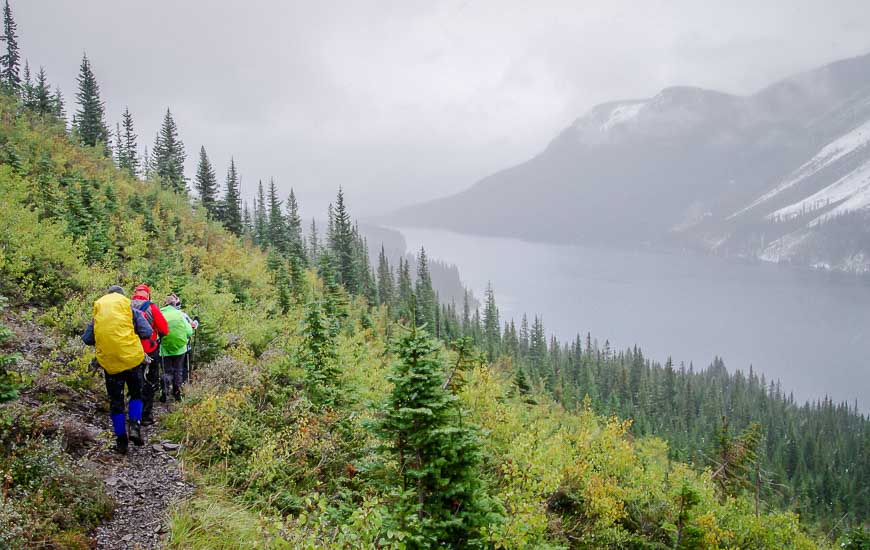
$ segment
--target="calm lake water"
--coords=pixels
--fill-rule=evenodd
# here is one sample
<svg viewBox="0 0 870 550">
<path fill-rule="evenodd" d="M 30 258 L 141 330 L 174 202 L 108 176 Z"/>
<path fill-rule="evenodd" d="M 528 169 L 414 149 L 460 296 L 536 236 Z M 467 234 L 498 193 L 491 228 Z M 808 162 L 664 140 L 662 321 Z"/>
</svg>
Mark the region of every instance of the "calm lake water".
<svg viewBox="0 0 870 550">
<path fill-rule="evenodd" d="M 696 368 L 709 365 L 715 355 L 722 356 L 729 370 L 754 368 L 769 379 L 781 379 L 783 391 L 793 391 L 799 401 L 830 395 L 836 400 L 858 401 L 859 409 L 870 411 L 870 278 L 793 269 L 773 265 L 728 261 L 712 257 L 662 252 L 619 250 L 580 246 L 558 246 L 498 238 L 479 237 L 425 229 L 400 228 L 411 251 L 424 246 L 430 256 L 458 265 L 464 283 L 480 297 L 491 280 L 502 317 L 520 319 L 523 313 L 542 315 L 546 329 L 563 340 L 588 331 L 603 344 L 607 338 L 616 349 L 638 344 L 649 358 L 664 361 L 670 354 L 676 364 L 694 362 Z"/>
</svg>

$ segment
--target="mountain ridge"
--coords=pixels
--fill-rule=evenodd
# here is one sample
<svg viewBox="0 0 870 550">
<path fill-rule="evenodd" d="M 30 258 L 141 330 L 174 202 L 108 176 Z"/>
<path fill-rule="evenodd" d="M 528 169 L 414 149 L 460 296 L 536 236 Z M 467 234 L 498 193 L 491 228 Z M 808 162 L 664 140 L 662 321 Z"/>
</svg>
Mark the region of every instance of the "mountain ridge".
<svg viewBox="0 0 870 550">
<path fill-rule="evenodd" d="M 870 256 L 870 244 L 863 221 L 870 201 L 870 184 L 863 175 L 870 174 L 870 106 L 870 54 L 839 61 L 775 82 L 749 95 L 737 95 L 691 86 L 669 86 L 650 98 L 614 101 L 596 105 L 556 135 L 541 152 L 524 162 L 491 174 L 460 193 L 402 209 L 385 217 L 393 225 L 438 227 L 462 232 L 549 242 L 615 243 L 633 245 L 671 245 L 699 249 L 711 253 L 857 271 L 870 271 L 870 262 L 854 262 L 856 255 Z M 820 243 L 829 240 L 828 221 L 841 215 L 858 216 L 859 239 L 850 249 L 834 251 Z M 818 169 L 801 177 L 798 171 L 811 169 L 817 163 Z M 783 252 L 772 255 L 771 245 Z M 497 193 L 498 205 L 490 198 Z"/>
</svg>

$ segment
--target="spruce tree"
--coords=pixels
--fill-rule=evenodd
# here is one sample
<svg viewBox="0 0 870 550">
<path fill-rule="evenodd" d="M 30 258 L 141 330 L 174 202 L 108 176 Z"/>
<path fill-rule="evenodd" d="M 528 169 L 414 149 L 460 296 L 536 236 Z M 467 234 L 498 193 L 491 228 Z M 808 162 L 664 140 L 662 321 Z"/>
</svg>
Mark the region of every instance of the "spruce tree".
<svg viewBox="0 0 870 550">
<path fill-rule="evenodd" d="M 312 265 L 318 265 L 319 261 L 320 247 L 318 232 L 315 219 L 312 217 L 307 242 L 307 251 L 309 259 Z"/>
<path fill-rule="evenodd" d="M 417 321 L 412 317 L 415 308 L 413 307 L 414 297 L 414 290 L 410 272 L 409 260 L 404 260 L 400 257 L 399 261 L 397 279 L 398 277 L 396 299 L 396 309 L 399 318 L 408 321 Z"/>
<path fill-rule="evenodd" d="M 270 179 L 268 195 L 268 214 L 267 237 L 269 244 L 282 255 L 287 256 L 289 249 L 289 238 L 281 206 L 282 202 L 278 197 L 277 190 L 274 179 Z"/>
<path fill-rule="evenodd" d="M 307 262 L 306 257 L 305 245 L 302 230 L 302 224 L 297 201 L 292 187 L 286 205 L 286 215 L 285 220 L 288 237 L 288 252 L 290 257 L 298 260 L 300 265 L 304 265 Z"/>
<path fill-rule="evenodd" d="M 394 387 L 382 411 L 382 419 L 377 426 L 377 432 L 384 442 L 384 448 L 397 463 L 397 474 L 402 482 L 391 508 L 391 525 L 405 534 L 407 548 L 432 548 L 438 546 L 457 548 L 485 547 L 482 529 L 500 519 L 500 507 L 487 495 L 479 473 L 482 461 L 480 441 L 475 429 L 463 420 L 458 398 L 444 387 L 444 366 L 439 358 L 440 346 L 423 330 L 412 326 L 394 345 L 396 359 L 389 380 Z"/>
<path fill-rule="evenodd" d="M 194 184 L 202 205 L 210 219 L 217 219 L 219 214 L 218 189 L 218 185 L 214 169 L 208 157 L 204 146 L 201 146 L 198 165 Z"/>
<path fill-rule="evenodd" d="M 38 115 L 45 116 L 53 114 L 53 104 L 50 86 L 48 83 L 44 67 L 40 67 L 33 91 L 33 98 L 31 107 Z"/>
<path fill-rule="evenodd" d="M 19 74 L 20 60 L 19 46 L 17 41 L 18 37 L 16 33 L 17 25 L 14 20 L 8 0 L 6 0 L 4 7 L 3 14 L 4 31 L 2 40 L 6 45 L 6 51 L 0 58 L 0 82 L 5 93 L 12 95 L 18 95 L 21 86 L 21 82 Z"/>
<path fill-rule="evenodd" d="M 64 99 L 59 87 L 56 87 L 54 93 L 52 97 L 52 113 L 58 120 L 65 121 L 66 117 L 65 104 Z"/>
<path fill-rule="evenodd" d="M 79 107 L 75 115 L 75 125 L 79 138 L 84 145 L 95 147 L 100 144 L 107 150 L 109 131 L 105 124 L 104 105 L 99 94 L 99 86 L 93 73 L 89 60 L 86 55 L 83 55 L 78 78 L 78 91 L 76 96 Z"/>
<path fill-rule="evenodd" d="M 282 260 L 279 265 L 275 279 L 275 283 L 278 293 L 278 302 L 282 314 L 287 314 L 290 309 L 291 305 L 290 279 L 289 279 L 285 263 Z"/>
<path fill-rule="evenodd" d="M 302 262 L 299 258 L 291 255 L 289 259 L 291 292 L 297 300 L 303 297 L 305 293 L 305 277 Z"/>
<path fill-rule="evenodd" d="M 162 187 L 170 189 L 185 196 L 188 192 L 187 183 L 184 173 L 184 163 L 186 156 L 183 143 L 179 138 L 176 124 L 169 109 L 167 108 L 160 131 L 157 137 L 152 151 L 153 157 L 153 170 L 160 179 Z"/>
<path fill-rule="evenodd" d="M 116 127 L 114 135 L 114 158 L 116 165 L 120 168 L 122 163 L 126 161 L 126 153 L 124 149 L 124 145 L 122 139 L 122 134 L 119 123 L 116 123 Z"/>
<path fill-rule="evenodd" d="M 393 274 L 383 246 L 382 244 L 379 256 L 377 276 L 378 295 L 380 304 L 385 305 L 391 305 L 393 302 L 394 285 Z"/>
<path fill-rule="evenodd" d="M 128 107 L 126 107 L 122 117 L 122 128 L 118 137 L 119 144 L 119 148 L 123 153 L 118 160 L 119 167 L 127 172 L 134 177 L 138 177 L 139 168 L 139 164 L 137 134 L 135 133 L 133 119 Z"/>
<path fill-rule="evenodd" d="M 34 86 L 28 59 L 25 61 L 23 76 L 20 92 L 20 98 L 22 103 L 25 108 L 32 109 L 34 105 Z"/>
<path fill-rule="evenodd" d="M 240 179 L 233 158 L 231 158 L 231 163 L 227 173 L 225 194 L 222 200 L 221 209 L 221 220 L 223 224 L 229 231 L 238 236 L 242 236 L 242 219 L 241 208 Z"/>
<path fill-rule="evenodd" d="M 334 212 L 331 218 L 331 236 L 330 240 L 331 250 L 336 266 L 337 281 L 353 294 L 358 292 L 359 281 L 356 276 L 357 272 L 354 259 L 354 234 L 352 222 L 344 200 L 343 189 L 339 188 Z"/>
<path fill-rule="evenodd" d="M 151 156 L 148 149 L 147 144 L 144 148 L 142 159 L 143 164 L 142 167 L 142 172 L 144 179 L 148 180 L 152 179 L 154 174 L 151 160 Z"/>
<path fill-rule="evenodd" d="M 421 251 L 417 258 L 417 276 L 415 288 L 416 306 L 416 320 L 417 324 L 433 327 L 435 318 L 435 310 L 438 304 L 436 300 L 429 269 L 427 256 L 424 248 L 421 247 Z"/>
<path fill-rule="evenodd" d="M 484 315 L 483 324 L 485 343 L 485 347 L 489 361 L 494 361 L 498 353 L 501 342 L 499 314 L 491 284 L 488 282 L 485 294 Z"/>
<path fill-rule="evenodd" d="M 262 181 L 261 179 L 258 184 L 257 196 L 255 197 L 254 212 L 254 242 L 263 247 L 268 246 L 268 223 L 265 196 Z"/>
<path fill-rule="evenodd" d="M 320 301 L 314 301 L 307 306 L 303 332 L 303 342 L 302 365 L 305 372 L 305 387 L 309 398 L 316 406 L 332 406 L 340 404 L 342 395 L 339 387 L 340 375 L 337 362 L 337 355 L 333 322 L 329 317 L 325 307 Z"/>
<path fill-rule="evenodd" d="M 245 235 L 250 236 L 253 234 L 253 221 L 249 207 L 248 201 L 246 199 L 243 204 L 242 213 L 242 220 L 243 232 Z"/>
</svg>

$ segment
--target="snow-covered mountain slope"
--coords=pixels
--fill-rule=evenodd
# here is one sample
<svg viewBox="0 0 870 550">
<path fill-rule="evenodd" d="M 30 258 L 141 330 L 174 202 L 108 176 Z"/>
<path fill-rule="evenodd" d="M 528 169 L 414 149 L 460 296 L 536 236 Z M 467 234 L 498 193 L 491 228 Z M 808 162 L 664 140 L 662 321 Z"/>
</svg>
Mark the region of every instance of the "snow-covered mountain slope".
<svg viewBox="0 0 870 550">
<path fill-rule="evenodd" d="M 773 261 L 792 261 L 832 266 L 855 265 L 855 258 L 870 258 L 860 238 L 848 246 L 834 245 L 826 235 L 845 230 L 861 233 L 870 203 L 870 55 L 838 62 L 780 81 L 748 97 L 689 87 L 670 87 L 651 98 L 605 103 L 594 108 L 566 128 L 536 157 L 488 177 L 458 195 L 405 209 L 389 217 L 390 222 L 447 228 L 459 231 L 558 242 L 618 242 L 632 244 L 673 243 L 707 249 L 720 254 L 758 257 Z M 851 259 L 827 257 L 818 247 L 825 247 Z"/>
</svg>

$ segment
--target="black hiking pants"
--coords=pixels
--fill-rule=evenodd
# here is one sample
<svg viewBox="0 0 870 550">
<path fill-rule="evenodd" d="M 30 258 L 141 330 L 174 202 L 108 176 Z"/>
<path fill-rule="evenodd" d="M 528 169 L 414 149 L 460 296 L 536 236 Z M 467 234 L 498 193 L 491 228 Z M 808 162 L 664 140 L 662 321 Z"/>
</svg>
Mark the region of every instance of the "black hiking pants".
<svg viewBox="0 0 870 550">
<path fill-rule="evenodd" d="M 185 358 L 186 354 L 172 356 L 166 356 L 162 357 L 163 363 L 163 385 L 164 391 L 168 394 L 171 389 L 173 397 L 178 401 L 181 397 L 181 389 L 183 382 Z"/>
<path fill-rule="evenodd" d="M 141 366 L 142 379 L 143 418 L 151 418 L 152 416 L 154 398 L 157 392 L 161 387 L 161 374 L 160 370 L 161 360 L 158 349 L 148 355 L 151 359 L 151 364 Z"/>
<path fill-rule="evenodd" d="M 129 395 L 130 401 L 138 400 L 142 400 L 141 366 L 114 374 L 105 373 L 105 379 L 107 392 L 110 404 L 110 413 L 112 416 L 119 415 L 124 415 L 126 411 L 125 402 L 125 385 Z"/>
</svg>

